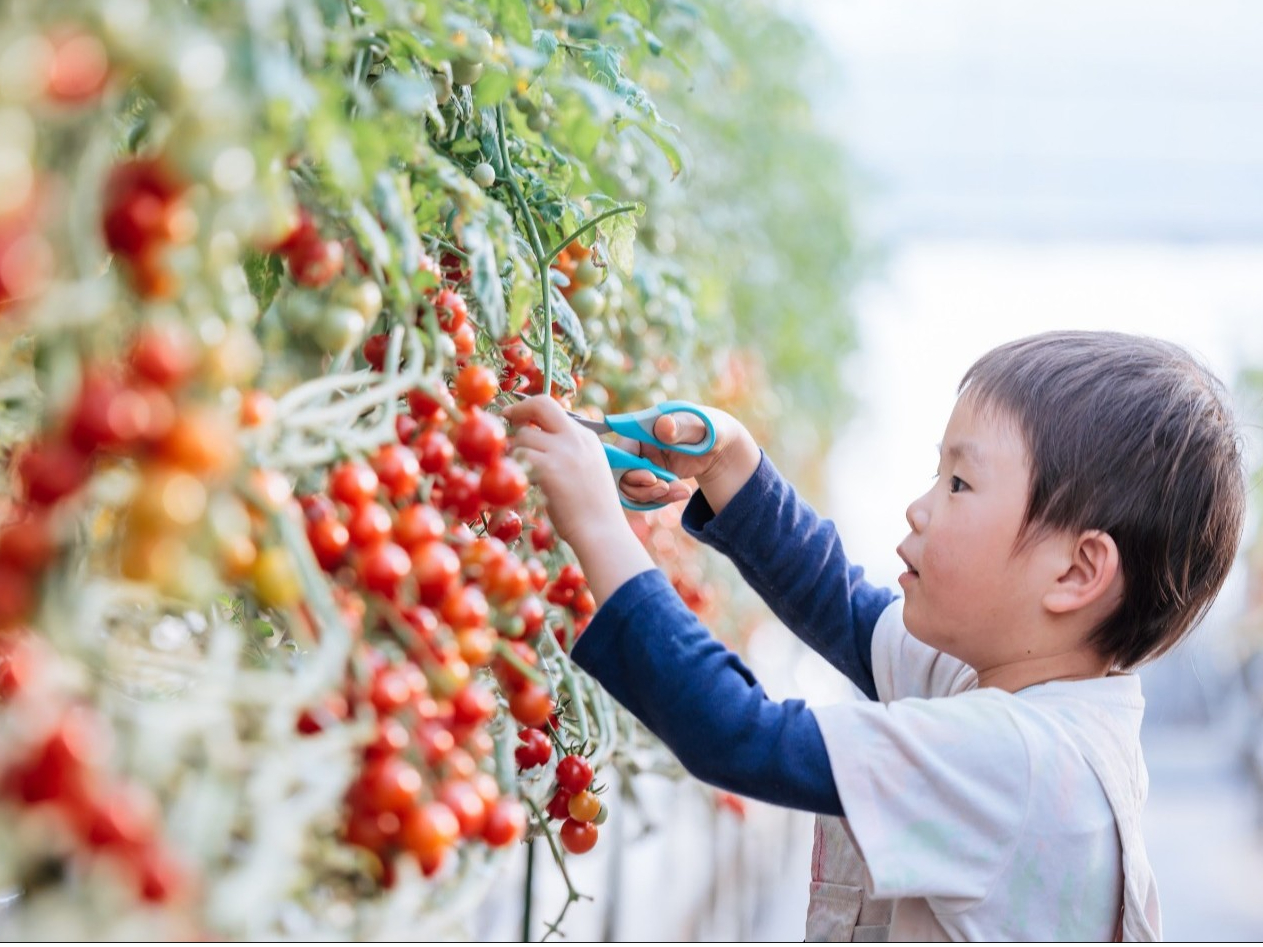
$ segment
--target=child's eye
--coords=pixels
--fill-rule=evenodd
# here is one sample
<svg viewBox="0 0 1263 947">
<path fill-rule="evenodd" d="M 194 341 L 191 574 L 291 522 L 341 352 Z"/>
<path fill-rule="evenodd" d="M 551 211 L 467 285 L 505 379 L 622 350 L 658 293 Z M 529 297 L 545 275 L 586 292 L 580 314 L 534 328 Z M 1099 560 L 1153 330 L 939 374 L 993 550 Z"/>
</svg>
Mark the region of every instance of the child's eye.
<svg viewBox="0 0 1263 947">
<path fill-rule="evenodd" d="M 958 493 L 968 488 L 968 484 L 957 476 L 952 476 L 949 481 L 949 493 Z"/>
</svg>

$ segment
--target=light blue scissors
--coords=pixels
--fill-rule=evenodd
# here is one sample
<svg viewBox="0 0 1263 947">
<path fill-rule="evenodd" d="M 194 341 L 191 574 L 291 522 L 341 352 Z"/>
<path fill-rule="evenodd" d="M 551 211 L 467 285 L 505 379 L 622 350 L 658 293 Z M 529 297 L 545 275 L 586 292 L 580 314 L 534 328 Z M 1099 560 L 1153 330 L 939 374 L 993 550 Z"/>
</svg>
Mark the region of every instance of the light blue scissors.
<svg viewBox="0 0 1263 947">
<path fill-rule="evenodd" d="M 584 427 L 599 434 L 614 433 L 661 449 L 694 456 L 705 454 L 715 445 L 716 436 L 713 421 L 702 408 L 689 402 L 670 400 L 636 412 L 612 415 L 596 420 L 571 412 L 567 412 L 571 418 Z M 610 444 L 603 444 L 611 468 L 622 505 L 626 508 L 637 511 L 648 511 L 661 508 L 665 503 L 642 503 L 631 499 L 622 492 L 621 477 L 630 470 L 647 470 L 663 481 L 672 482 L 678 479 L 676 475 L 635 454 Z M 660 416 L 677 413 L 691 414 L 701 420 L 707 432 L 700 442 L 687 444 L 665 444 L 653 434 L 654 425 Z"/>
</svg>

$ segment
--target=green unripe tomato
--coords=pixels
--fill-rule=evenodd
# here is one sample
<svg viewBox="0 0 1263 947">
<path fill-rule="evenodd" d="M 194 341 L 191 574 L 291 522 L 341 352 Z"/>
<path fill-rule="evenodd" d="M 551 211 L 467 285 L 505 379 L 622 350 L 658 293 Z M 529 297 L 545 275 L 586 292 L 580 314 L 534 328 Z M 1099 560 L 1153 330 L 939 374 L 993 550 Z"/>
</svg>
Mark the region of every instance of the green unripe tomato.
<svg viewBox="0 0 1263 947">
<path fill-rule="evenodd" d="M 572 294 L 568 300 L 572 308 L 581 319 L 588 319 L 593 318 L 601 314 L 605 307 L 605 298 L 598 290 L 590 286 L 585 286 Z"/>
<path fill-rule="evenodd" d="M 574 273 L 574 282 L 582 286 L 595 286 L 604 278 L 605 272 L 603 268 L 596 265 L 590 255 L 576 265 Z"/>
<path fill-rule="evenodd" d="M 325 310 L 314 327 L 313 338 L 317 345 L 327 352 L 339 352 L 358 344 L 367 328 L 363 315 L 357 310 L 346 306 L 333 305 Z"/>
<path fill-rule="evenodd" d="M 472 62 L 457 60 L 452 63 L 452 82 L 457 85 L 474 85 L 482 75 L 484 70 L 482 61 Z"/>
<path fill-rule="evenodd" d="M 381 312 L 383 305 L 383 297 L 381 289 L 376 282 L 369 280 L 354 284 L 344 283 L 337 295 L 339 301 L 356 310 L 363 316 L 366 324 L 370 324 Z"/>
<path fill-rule="evenodd" d="M 481 162 L 473 168 L 471 176 L 474 182 L 481 188 L 486 189 L 490 187 L 495 183 L 496 177 L 495 171 L 491 164 L 487 162 Z"/>
<path fill-rule="evenodd" d="M 537 111 L 532 113 L 528 116 L 527 123 L 529 129 L 536 132 L 544 132 L 551 124 L 551 117 L 545 112 L 541 111 Z"/>
<path fill-rule="evenodd" d="M 290 293 L 280 308 L 281 321 L 292 334 L 299 336 L 307 336 L 311 334 L 322 312 L 323 303 L 319 297 L 308 292 L 300 292 Z"/>
</svg>

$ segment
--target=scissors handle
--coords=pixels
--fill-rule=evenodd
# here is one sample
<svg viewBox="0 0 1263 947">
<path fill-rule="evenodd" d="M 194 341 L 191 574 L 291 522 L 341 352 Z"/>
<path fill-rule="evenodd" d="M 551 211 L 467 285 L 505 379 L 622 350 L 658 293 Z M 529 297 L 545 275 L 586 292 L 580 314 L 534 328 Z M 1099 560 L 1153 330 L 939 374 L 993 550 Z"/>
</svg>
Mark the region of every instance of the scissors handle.
<svg viewBox="0 0 1263 947">
<path fill-rule="evenodd" d="M 621 435 L 661 449 L 694 456 L 705 454 L 713 448 L 716 440 L 714 424 L 705 411 L 697 405 L 685 401 L 669 400 L 636 412 L 604 416 L 604 420 L 611 430 Z M 654 434 L 654 426 L 659 417 L 677 413 L 690 414 L 701 420 L 706 430 L 705 436 L 700 442 L 691 444 L 668 444 L 658 439 Z"/>
<path fill-rule="evenodd" d="M 663 507 L 664 503 L 643 503 L 630 499 L 623 491 L 621 485 L 621 477 L 630 470 L 647 470 L 663 481 L 671 482 L 678 479 L 675 474 L 656 465 L 644 458 L 610 444 L 604 444 L 604 449 L 623 508 L 639 511 L 649 511 Z"/>
</svg>

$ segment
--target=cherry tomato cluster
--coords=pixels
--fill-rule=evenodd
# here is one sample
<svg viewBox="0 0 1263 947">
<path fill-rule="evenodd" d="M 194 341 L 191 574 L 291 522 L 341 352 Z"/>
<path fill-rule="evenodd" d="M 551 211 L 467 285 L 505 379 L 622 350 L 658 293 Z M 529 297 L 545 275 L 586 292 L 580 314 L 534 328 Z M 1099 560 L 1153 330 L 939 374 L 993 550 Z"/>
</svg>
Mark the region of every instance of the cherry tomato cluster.
<svg viewBox="0 0 1263 947">
<path fill-rule="evenodd" d="M 509 713 L 523 726 L 559 725 L 557 704 L 533 642 L 548 632 L 563 644 L 590 619 L 595 603 L 578 566 L 563 566 L 554 580 L 536 554 L 549 550 L 556 541 L 546 520 L 529 516 L 529 532 L 519 511 L 529 488 L 524 470 L 506 454 L 505 424 L 489 409 L 501 389 L 495 371 L 472 361 L 459 368 L 442 391 L 412 390 L 396 426 L 397 438 L 363 459 L 347 459 L 331 468 L 324 490 L 300 498 L 313 556 L 362 619 L 357 657 L 362 670 L 328 706 L 307 711 L 298 729 L 313 733 L 357 707 L 371 707 L 377 735 L 364 750 L 360 773 L 347 795 L 343 838 L 378 857 L 383 884 L 391 883 L 393 858 L 408 854 L 427 876 L 441 870 L 449 852 L 472 841 L 500 847 L 522 837 L 526 815 L 516 797 L 501 795 L 491 772 L 493 746 L 486 727 L 504 699 Z M 460 329 L 463 307 L 436 293 L 433 304 L 445 331 Z M 370 364 L 381 356 L 376 339 L 368 339 L 363 353 Z"/>
<path fill-rule="evenodd" d="M 81 374 L 79 388 L 67 411 L 21 449 L 14 464 L 17 497 L 0 529 L 0 627 L 13 625 L 29 615 L 40 576 L 54 560 L 58 543 L 58 505 L 75 497 L 101 462 L 129 458 L 136 463 L 137 485 L 123 516 L 118 565 L 127 578 L 174 586 L 190 533 L 204 522 L 212 484 L 223 479 L 236 462 L 235 425 L 216 407 L 193 398 L 183 391 L 196 373 L 205 380 L 214 362 L 180 322 L 153 322 L 138 329 L 121 360 L 87 362 Z M 229 563 L 243 559 L 238 537 L 225 535 L 217 551 Z"/>
<path fill-rule="evenodd" d="M 134 291 L 144 299 L 169 299 L 177 294 L 180 285 L 164 259 L 167 247 L 187 242 L 195 235 L 198 224 L 197 218 L 184 197 L 187 186 L 161 157 L 131 159 L 118 164 L 110 172 L 105 189 L 102 226 L 107 248 L 125 263 Z"/>
<path fill-rule="evenodd" d="M 572 854 L 582 854 L 593 849 L 598 837 L 597 826 L 605 821 L 607 812 L 597 793 L 592 790 L 594 771 L 590 762 L 579 753 L 567 753 L 558 760 L 555 775 L 556 787 L 546 808 L 549 818 L 563 823 L 559 834 L 563 847 Z M 549 724 L 548 731 L 542 727 L 527 727 L 519 731 L 515 757 L 519 769 L 525 771 L 546 765 L 552 756 L 554 742 L 559 742 L 556 727 Z"/>
<path fill-rule="evenodd" d="M 605 821 L 606 811 L 598 796 L 592 789 L 594 774 L 590 761 L 577 754 L 568 754 L 558 761 L 556 772 L 557 787 L 546 809 L 551 819 L 563 821 L 559 834 L 562 846 L 572 854 L 584 854 L 594 847 L 598 838 L 598 825 Z"/>
<path fill-rule="evenodd" d="M 15 754 L 0 771 L 0 799 L 26 810 L 52 810 L 69 831 L 79 859 L 107 858 L 129 878 L 139 899 L 153 904 L 168 903 L 190 893 L 192 878 L 187 868 L 161 838 L 159 808 L 153 796 L 140 784 L 117 777 L 104 767 L 111 736 L 109 728 L 91 707 L 74 702 L 58 707 L 52 726 Z M 25 631 L 0 633 L 0 705 L 24 701 L 47 708 L 57 697 L 41 684 L 42 669 L 49 661 Z"/>
</svg>

